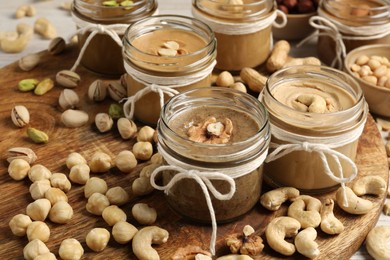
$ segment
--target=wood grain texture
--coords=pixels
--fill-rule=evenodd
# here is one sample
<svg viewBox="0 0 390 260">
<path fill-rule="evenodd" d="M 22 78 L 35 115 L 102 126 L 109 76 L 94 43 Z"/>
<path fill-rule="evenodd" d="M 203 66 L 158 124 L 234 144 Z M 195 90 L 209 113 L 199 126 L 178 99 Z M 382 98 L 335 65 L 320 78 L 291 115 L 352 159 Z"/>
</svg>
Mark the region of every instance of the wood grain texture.
<svg viewBox="0 0 390 260">
<path fill-rule="evenodd" d="M 71 68 L 77 52 L 73 49 L 69 49 L 59 56 L 52 56 L 43 51 L 42 56 L 43 61 L 39 67 L 28 73 L 20 71 L 15 63 L 0 69 L 0 156 L 0 254 L 2 259 L 23 259 L 23 248 L 28 242 L 26 237 L 17 237 L 12 234 L 7 224 L 14 215 L 25 212 L 26 206 L 32 201 L 28 189 L 31 183 L 28 179 L 21 181 L 13 181 L 7 173 L 6 150 L 12 147 L 19 146 L 31 147 L 39 157 L 36 163 L 43 164 L 53 172 L 70 173 L 65 164 L 66 156 L 73 151 L 79 152 L 88 159 L 95 151 L 104 151 L 113 157 L 122 150 L 131 149 L 133 142 L 122 140 L 116 130 L 103 134 L 98 133 L 93 124 L 94 115 L 99 112 L 106 112 L 111 101 L 107 100 L 102 103 L 93 103 L 87 99 L 86 94 L 89 84 L 98 77 L 80 67 L 77 72 L 82 76 L 82 82 L 76 90 L 82 100 L 81 109 L 88 111 L 90 118 L 90 125 L 75 129 L 66 128 L 59 123 L 61 113 L 58 109 L 57 102 L 61 87 L 57 86 L 44 96 L 37 96 L 32 93 L 21 93 L 16 88 L 18 81 L 25 78 L 37 78 L 54 77 L 58 70 Z M 85 251 L 84 259 L 136 259 L 132 252 L 130 245 L 120 245 L 111 238 L 108 246 L 103 252 L 97 253 L 93 252 L 86 246 L 85 237 L 88 231 L 95 227 L 104 227 L 111 230 L 101 217 L 92 216 L 85 209 L 86 200 L 83 194 L 83 186 L 74 184 L 68 194 L 69 202 L 75 213 L 71 221 L 64 226 L 46 221 L 52 231 L 47 247 L 58 256 L 58 247 L 64 238 L 77 238 L 82 244 Z M 140 201 L 147 203 L 158 210 L 158 219 L 156 224 L 168 230 L 171 236 L 166 244 L 155 247 L 163 259 L 168 259 L 177 248 L 190 244 L 195 244 L 207 249 L 211 232 L 211 227 L 188 222 L 170 210 L 162 193 L 156 191 L 152 194 L 142 198 L 133 198 L 130 203 L 122 207 L 128 215 L 128 221 L 137 224 L 131 215 L 131 208 L 134 203 Z M 337 236 L 330 236 L 319 231 L 317 241 L 320 245 L 321 255 L 318 259 L 348 259 L 358 250 L 368 232 L 376 223 L 380 214 L 384 199 L 384 195 L 378 198 L 369 197 L 374 203 L 374 210 L 363 216 L 354 216 L 344 213 L 336 206 L 335 213 L 345 225 L 345 231 Z M 384 146 L 374 121 L 370 115 L 359 143 L 357 162 L 359 170 L 359 177 L 367 175 L 379 175 L 388 181 L 388 169 Z M 286 206 L 274 213 L 267 211 L 258 204 L 253 210 L 235 222 L 218 226 L 217 255 L 229 253 L 224 244 L 224 237 L 228 234 L 241 231 L 244 225 L 249 224 L 265 239 L 263 233 L 268 222 L 276 216 L 285 214 Z M 34 144 L 26 137 L 26 128 L 18 128 L 13 125 L 10 116 L 12 107 L 18 104 L 26 105 L 31 115 L 30 125 L 48 133 L 50 141 L 43 145 Z M 115 169 L 103 174 L 91 174 L 105 179 L 109 187 L 120 186 L 130 193 L 130 185 L 139 172 L 141 166 L 129 174 L 124 174 Z M 265 241 L 265 249 L 259 259 L 304 259 L 297 254 L 288 258 L 272 251 Z M 329 197 L 334 199 L 334 192 L 317 196 L 322 200 Z"/>
</svg>

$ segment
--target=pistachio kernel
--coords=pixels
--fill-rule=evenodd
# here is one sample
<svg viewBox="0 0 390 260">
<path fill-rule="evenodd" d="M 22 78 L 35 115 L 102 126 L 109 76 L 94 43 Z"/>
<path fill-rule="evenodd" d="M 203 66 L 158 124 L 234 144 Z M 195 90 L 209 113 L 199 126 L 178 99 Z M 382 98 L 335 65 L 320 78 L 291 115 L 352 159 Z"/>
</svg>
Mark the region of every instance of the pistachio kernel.
<svg viewBox="0 0 390 260">
<path fill-rule="evenodd" d="M 27 134 L 30 139 L 35 143 L 47 143 L 49 140 L 49 138 L 47 134 L 46 133 L 35 128 L 30 127 L 30 128 L 27 129 Z"/>
<path fill-rule="evenodd" d="M 38 84 L 34 90 L 34 93 L 37 95 L 43 95 L 49 91 L 54 87 L 54 81 L 49 78 L 45 78 L 45 79 L 38 83 Z"/>
<path fill-rule="evenodd" d="M 18 86 L 18 90 L 23 92 L 27 92 L 35 89 L 39 82 L 37 79 L 25 79 L 20 81 L 19 80 Z"/>
<path fill-rule="evenodd" d="M 103 6 L 107 6 L 112 7 L 119 6 L 119 4 L 115 1 L 117 0 L 111 0 L 107 1 L 103 1 L 102 4 Z"/>
<path fill-rule="evenodd" d="M 124 117 L 124 113 L 123 108 L 121 105 L 113 103 L 113 104 L 110 105 L 108 113 L 111 117 L 111 118 L 116 119 L 120 119 L 118 118 Z"/>
</svg>

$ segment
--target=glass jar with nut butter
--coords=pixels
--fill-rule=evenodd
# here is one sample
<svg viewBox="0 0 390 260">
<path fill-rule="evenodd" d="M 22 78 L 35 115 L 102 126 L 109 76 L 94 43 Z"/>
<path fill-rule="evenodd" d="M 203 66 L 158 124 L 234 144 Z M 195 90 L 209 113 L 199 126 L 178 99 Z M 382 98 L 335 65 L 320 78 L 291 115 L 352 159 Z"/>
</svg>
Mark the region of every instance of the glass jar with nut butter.
<svg viewBox="0 0 390 260">
<path fill-rule="evenodd" d="M 87 69 L 100 75 L 112 77 L 118 77 L 125 72 L 123 64 L 121 41 L 125 31 L 129 25 L 143 18 L 151 16 L 157 12 L 157 0 L 112 0 L 108 1 L 104 0 L 74 0 L 72 7 L 72 17 L 81 32 L 78 35 L 79 46 L 81 50 L 86 44 L 81 63 Z M 92 33 L 95 34 L 91 40 L 89 37 Z"/>
<path fill-rule="evenodd" d="M 354 163 L 357 151 L 358 140 L 363 130 L 368 112 L 368 108 L 358 83 L 349 75 L 338 70 L 323 66 L 294 66 L 277 71 L 271 75 L 262 94 L 259 98 L 269 112 L 272 134 L 270 149 L 264 168 L 264 180 L 272 186 L 289 186 L 297 188 L 306 193 L 320 193 L 329 191 L 352 180 L 357 175 L 357 169 Z"/>
<path fill-rule="evenodd" d="M 268 0 L 193 0 L 192 12 L 195 18 L 202 20 L 212 28 L 218 41 L 217 56 L 217 63 L 216 68 L 221 70 L 238 71 L 245 67 L 255 67 L 261 65 L 267 58 L 272 47 L 272 26 L 278 14 L 286 16 L 278 10 L 274 1 Z"/>
<path fill-rule="evenodd" d="M 216 49 L 216 41 L 214 34 L 208 26 L 202 22 L 190 17 L 170 15 L 148 17 L 131 25 L 126 32 L 124 37 L 123 56 L 125 67 L 127 73 L 123 78 L 126 85 L 129 97 L 124 105 L 125 115 L 130 118 L 134 118 L 146 124 L 155 125 L 160 115 L 161 108 L 164 104 L 166 99 L 186 90 L 210 86 L 212 71 L 215 65 Z"/>
<path fill-rule="evenodd" d="M 163 108 L 157 129 L 158 133 L 158 150 L 168 165 L 157 168 L 158 175 L 162 174 L 163 183 L 164 187 L 157 187 L 165 190 L 167 201 L 172 209 L 185 218 L 199 222 L 209 223 L 213 220 L 209 204 L 213 207 L 215 220 L 221 223 L 231 221 L 248 212 L 257 203 L 261 192 L 262 178 L 262 165 L 267 153 L 270 136 L 267 112 L 261 103 L 249 94 L 226 88 L 209 88 L 200 88 L 183 92 L 170 99 Z"/>
<path fill-rule="evenodd" d="M 322 62 L 333 67 L 335 66 L 342 67 L 342 60 L 348 52 L 358 47 L 365 45 L 381 43 L 390 43 L 390 6 L 387 0 L 324 0 L 320 2 L 318 10 L 318 17 L 310 18 L 315 20 L 314 26 L 318 28 L 320 33 L 317 44 L 318 55 Z"/>
</svg>

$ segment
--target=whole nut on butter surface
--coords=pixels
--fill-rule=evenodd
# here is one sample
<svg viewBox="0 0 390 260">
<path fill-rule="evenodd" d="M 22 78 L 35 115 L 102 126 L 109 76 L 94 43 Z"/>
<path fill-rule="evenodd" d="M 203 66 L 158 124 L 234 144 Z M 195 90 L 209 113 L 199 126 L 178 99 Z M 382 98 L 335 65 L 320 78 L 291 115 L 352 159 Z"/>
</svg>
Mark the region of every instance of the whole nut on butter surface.
<svg viewBox="0 0 390 260">
<path fill-rule="evenodd" d="M 14 107 L 11 112 L 11 118 L 15 126 L 20 127 L 22 127 L 28 124 L 30 119 L 30 115 L 28 110 L 25 106 L 21 105 L 18 105 Z"/>
<path fill-rule="evenodd" d="M 120 81 L 113 81 L 107 84 L 109 85 L 107 86 L 109 95 L 113 100 L 118 101 L 122 100 L 122 99 L 127 97 L 127 89 L 122 85 Z"/>
<path fill-rule="evenodd" d="M 20 69 L 21 69 L 24 71 L 29 71 L 33 69 L 39 64 L 40 60 L 41 59 L 39 54 L 29 54 L 19 59 L 18 64 Z"/>
<path fill-rule="evenodd" d="M 48 48 L 48 52 L 53 55 L 55 55 L 59 54 L 64 51 L 65 47 L 66 49 L 66 44 L 65 40 L 61 37 L 57 37 L 50 41 Z"/>
<path fill-rule="evenodd" d="M 67 88 L 73 88 L 77 87 L 81 79 L 79 75 L 76 73 L 72 71 L 68 70 L 61 70 L 63 71 L 59 71 L 56 75 L 56 82 L 60 85 Z"/>
<path fill-rule="evenodd" d="M 107 87 L 105 83 L 101 80 L 98 79 L 91 83 L 91 84 L 89 87 L 88 92 L 88 96 L 91 101 L 97 101 L 95 102 L 102 101 L 106 98 L 107 94 Z"/>
<path fill-rule="evenodd" d="M 80 127 L 84 125 L 88 122 L 89 118 L 88 114 L 86 112 L 79 110 L 67 109 L 69 110 L 64 111 L 61 116 L 61 122 L 67 127 L 73 128 L 78 127 Z"/>
<path fill-rule="evenodd" d="M 72 109 L 76 108 L 79 104 L 79 99 L 78 94 L 74 91 L 70 89 L 64 89 L 60 94 L 58 103 L 62 110 Z"/>
<path fill-rule="evenodd" d="M 21 147 L 16 147 L 8 149 L 7 160 L 9 163 L 15 159 L 22 159 L 29 163 L 30 164 L 34 163 L 36 161 L 37 157 L 33 150 L 29 149 L 31 148 Z"/>
</svg>

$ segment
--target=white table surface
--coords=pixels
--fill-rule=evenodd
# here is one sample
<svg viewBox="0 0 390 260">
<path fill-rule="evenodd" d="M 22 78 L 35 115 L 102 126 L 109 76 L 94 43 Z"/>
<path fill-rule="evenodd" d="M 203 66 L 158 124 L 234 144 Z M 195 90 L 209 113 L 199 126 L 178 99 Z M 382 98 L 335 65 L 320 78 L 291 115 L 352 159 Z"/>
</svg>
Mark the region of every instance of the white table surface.
<svg viewBox="0 0 390 260">
<path fill-rule="evenodd" d="M 76 29 L 75 25 L 68 11 L 60 9 L 60 5 L 65 2 L 69 2 L 71 0 L 1 0 L 0 15 L 0 31 L 16 31 L 16 25 L 21 22 L 27 23 L 33 26 L 34 23 L 37 18 L 42 16 L 47 18 L 54 24 L 57 29 L 58 35 L 66 38 L 73 34 Z M 39 52 L 46 49 L 49 43 L 49 40 L 43 40 L 39 35 L 34 34 L 33 38 L 29 43 L 27 47 L 22 53 L 10 54 L 5 53 L 0 50 L 0 68 L 19 59 L 19 58 L 31 53 Z M 191 0 L 159 0 L 159 14 L 177 14 L 191 16 Z M 38 13 L 33 17 L 26 17 L 19 19 L 15 19 L 15 12 L 18 6 L 23 4 L 29 4 L 34 6 Z M 351 259 L 355 260 L 372 259 L 368 254 L 364 246 L 363 245 L 360 249 Z M 390 216 L 386 216 L 382 214 L 377 224 L 390 226 Z M 383 137 L 387 134 L 383 132 Z M 4 75 L 0 75 L 0 77 L 4 77 Z"/>
</svg>

